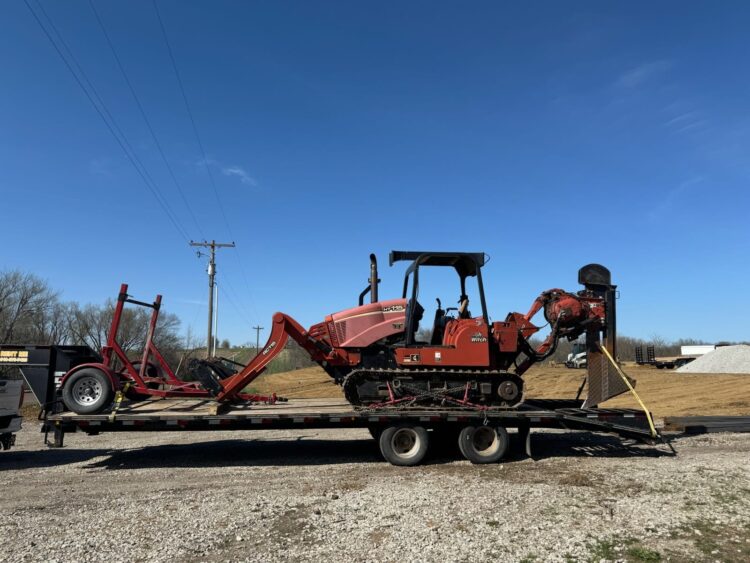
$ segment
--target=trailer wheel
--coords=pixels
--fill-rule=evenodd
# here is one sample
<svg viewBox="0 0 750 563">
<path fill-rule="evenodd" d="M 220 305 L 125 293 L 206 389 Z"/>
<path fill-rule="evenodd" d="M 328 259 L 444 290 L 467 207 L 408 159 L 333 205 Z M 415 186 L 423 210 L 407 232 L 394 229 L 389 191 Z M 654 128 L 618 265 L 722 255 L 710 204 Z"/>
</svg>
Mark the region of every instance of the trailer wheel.
<svg viewBox="0 0 750 563">
<path fill-rule="evenodd" d="M 413 466 L 419 464 L 424 458 L 427 452 L 429 439 L 428 433 L 422 426 L 400 425 L 386 427 L 379 436 L 379 444 L 382 455 L 391 464 L 399 466 Z"/>
<path fill-rule="evenodd" d="M 480 464 L 495 463 L 504 457 L 508 450 L 509 444 L 509 437 L 507 432 L 504 427 L 499 426 L 495 427 L 491 426 L 468 426 L 463 428 L 459 434 L 458 442 L 460 451 L 467 460 L 474 464 Z"/>
<path fill-rule="evenodd" d="M 97 369 L 91 368 L 85 368 L 75 373 L 66 381 L 62 391 L 63 402 L 70 411 L 80 414 L 93 414 L 101 411 L 111 404 L 114 397 L 114 390 L 110 380 L 105 373 Z"/>
</svg>

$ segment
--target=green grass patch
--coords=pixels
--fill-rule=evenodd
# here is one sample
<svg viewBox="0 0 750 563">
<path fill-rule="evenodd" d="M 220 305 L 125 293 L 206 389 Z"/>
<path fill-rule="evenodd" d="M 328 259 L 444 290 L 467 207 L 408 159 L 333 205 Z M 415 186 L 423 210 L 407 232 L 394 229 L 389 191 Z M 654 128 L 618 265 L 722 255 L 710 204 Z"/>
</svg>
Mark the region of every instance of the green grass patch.
<svg viewBox="0 0 750 563">
<path fill-rule="evenodd" d="M 628 547 L 626 553 L 629 560 L 640 562 L 650 562 L 654 563 L 662 561 L 662 555 L 657 551 L 639 545 Z"/>
<path fill-rule="evenodd" d="M 750 561 L 750 544 L 745 540 L 750 539 L 750 523 L 740 528 L 721 525 L 705 520 L 700 520 L 681 526 L 682 537 L 690 539 L 695 547 L 708 559 L 715 561 L 729 562 L 742 561 Z"/>
<path fill-rule="evenodd" d="M 656 563 L 662 561 L 663 557 L 661 553 L 655 550 L 643 546 L 640 541 L 632 538 L 613 538 L 596 541 L 587 545 L 589 549 L 589 561 L 593 563 L 597 563 L 602 560 L 612 561 L 621 560 L 636 563 Z"/>
</svg>

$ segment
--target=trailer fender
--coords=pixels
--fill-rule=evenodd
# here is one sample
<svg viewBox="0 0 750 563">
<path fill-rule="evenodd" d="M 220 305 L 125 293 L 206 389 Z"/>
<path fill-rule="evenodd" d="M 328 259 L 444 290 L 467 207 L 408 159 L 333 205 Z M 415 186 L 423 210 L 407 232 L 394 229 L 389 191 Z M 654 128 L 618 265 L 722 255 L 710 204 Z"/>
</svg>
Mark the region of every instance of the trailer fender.
<svg viewBox="0 0 750 563">
<path fill-rule="evenodd" d="M 109 368 L 101 363 L 87 363 L 76 366 L 63 375 L 59 388 L 62 389 L 69 378 L 75 373 L 86 368 L 94 368 L 104 373 L 109 379 L 114 390 L 117 391 L 121 389 L 121 378 Z"/>
</svg>

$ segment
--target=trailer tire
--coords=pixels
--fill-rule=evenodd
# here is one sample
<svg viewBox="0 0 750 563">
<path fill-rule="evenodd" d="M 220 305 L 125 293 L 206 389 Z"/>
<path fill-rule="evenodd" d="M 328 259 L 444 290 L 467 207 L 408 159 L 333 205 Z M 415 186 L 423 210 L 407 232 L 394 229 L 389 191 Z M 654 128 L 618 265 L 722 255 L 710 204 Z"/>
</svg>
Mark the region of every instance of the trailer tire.
<svg viewBox="0 0 750 563">
<path fill-rule="evenodd" d="M 381 453 L 385 459 L 393 465 L 402 466 L 414 466 L 419 464 L 424 458 L 428 450 L 429 436 L 427 431 L 423 427 L 404 424 L 386 427 L 380 434 L 379 443 Z"/>
<path fill-rule="evenodd" d="M 91 368 L 84 368 L 69 377 L 62 390 L 62 398 L 65 405 L 69 410 L 78 414 L 94 414 L 100 412 L 112 403 L 115 392 L 109 377 L 99 369 Z"/>
<path fill-rule="evenodd" d="M 496 463 L 506 455 L 509 447 L 509 437 L 505 428 L 500 426 L 466 426 L 460 431 L 458 439 L 459 449 L 465 458 L 474 464 L 481 464 Z"/>
</svg>

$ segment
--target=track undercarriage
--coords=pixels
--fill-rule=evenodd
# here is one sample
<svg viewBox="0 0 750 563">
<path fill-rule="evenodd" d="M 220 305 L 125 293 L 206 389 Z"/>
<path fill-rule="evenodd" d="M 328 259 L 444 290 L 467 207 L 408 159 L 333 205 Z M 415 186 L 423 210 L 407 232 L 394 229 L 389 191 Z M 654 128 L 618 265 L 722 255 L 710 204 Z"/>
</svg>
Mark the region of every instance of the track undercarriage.
<svg viewBox="0 0 750 563">
<path fill-rule="evenodd" d="M 434 369 L 363 368 L 353 370 L 342 380 L 342 388 L 346 398 L 352 404 L 358 406 L 380 407 L 391 406 L 395 407 L 463 405 L 469 407 L 513 407 L 521 401 L 523 393 L 523 380 L 511 372 L 490 370 Z"/>
</svg>

